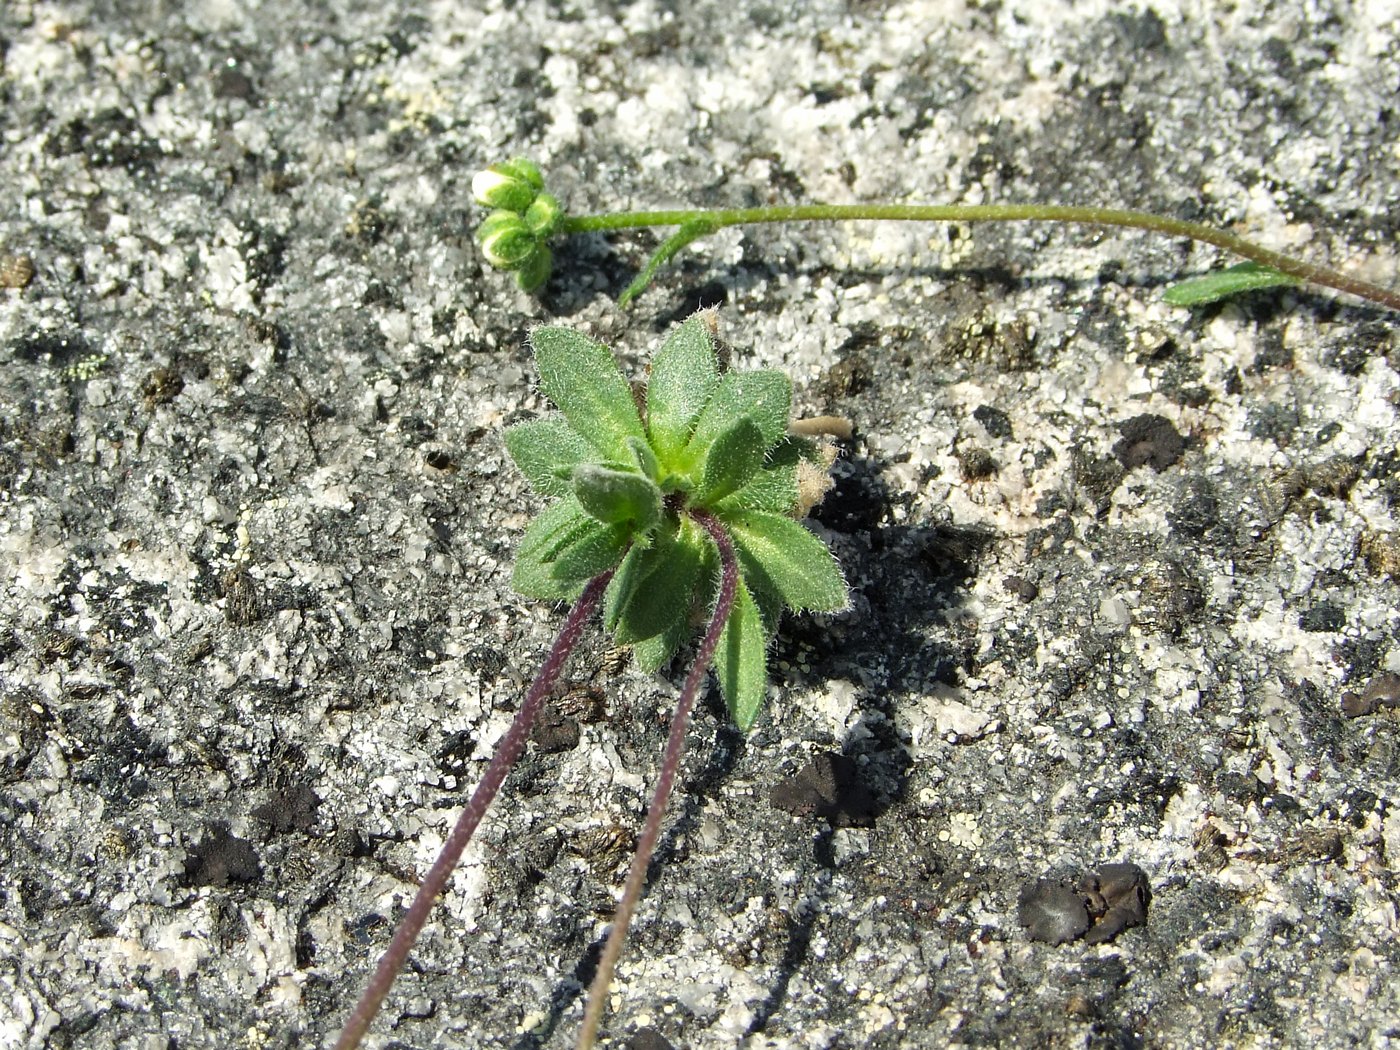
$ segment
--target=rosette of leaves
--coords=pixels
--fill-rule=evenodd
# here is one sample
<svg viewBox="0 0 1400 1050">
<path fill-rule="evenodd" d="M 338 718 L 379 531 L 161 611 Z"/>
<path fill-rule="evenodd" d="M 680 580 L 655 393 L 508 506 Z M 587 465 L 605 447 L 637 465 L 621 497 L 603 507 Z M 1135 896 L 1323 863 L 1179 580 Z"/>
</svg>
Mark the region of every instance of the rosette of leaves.
<svg viewBox="0 0 1400 1050">
<path fill-rule="evenodd" d="M 693 632 L 715 595 L 720 568 L 717 550 L 699 516 L 714 518 L 733 540 L 739 567 L 738 589 L 713 662 L 727 710 L 741 729 L 750 729 L 762 709 L 767 686 L 766 651 L 783 610 L 835 611 L 847 607 L 847 590 L 837 562 L 821 540 L 797 522 L 828 487 L 829 454 L 821 445 L 788 434 L 792 395 L 788 376 L 776 370 L 722 370 L 715 350 L 709 314 L 698 314 L 675 328 L 654 356 L 645 385 L 628 383 L 607 348 L 580 333 L 560 327 L 538 327 L 530 335 L 542 390 L 560 411 L 506 430 L 505 446 L 536 492 L 554 501 L 530 524 L 520 546 L 511 584 L 522 594 L 543 599 L 573 599 L 599 574 L 614 571 L 603 600 L 604 625 L 620 643 L 631 645 L 642 669 L 661 668 Z"/>
</svg>

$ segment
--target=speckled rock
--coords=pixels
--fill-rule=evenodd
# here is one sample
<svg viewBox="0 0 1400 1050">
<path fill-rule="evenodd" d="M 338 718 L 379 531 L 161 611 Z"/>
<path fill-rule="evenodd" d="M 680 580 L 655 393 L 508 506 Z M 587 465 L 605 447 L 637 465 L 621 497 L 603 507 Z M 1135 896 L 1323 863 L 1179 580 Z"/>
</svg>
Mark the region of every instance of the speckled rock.
<svg viewBox="0 0 1400 1050">
<path fill-rule="evenodd" d="M 683 253 L 626 315 L 612 304 L 661 233 L 560 242 L 555 280 L 534 300 L 484 266 L 472 243 L 472 173 L 518 151 L 537 157 L 567 209 L 811 201 L 1035 201 L 1115 205 L 1193 216 L 1394 285 L 1400 224 L 1400 163 L 1390 100 L 1400 76 L 1400 27 L 1393 5 L 1271 0 L 1143 5 L 1035 0 L 850 3 L 331 2 L 150 4 L 20 1 L 0 7 L 0 958 L 0 1047 L 202 1048 L 328 1046 L 556 630 L 561 612 L 508 590 L 511 551 L 538 506 L 504 457 L 499 430 L 542 409 L 524 342 L 529 324 L 552 318 L 607 340 L 634 374 L 669 323 L 713 304 L 737 361 L 791 372 L 800 409 L 854 422 L 817 527 L 841 558 L 854 592 L 849 614 L 791 620 L 777 639 L 770 716 L 745 740 L 703 703 L 654 878 L 617 978 L 608 1034 L 699 1050 L 990 1046 L 1351 1047 L 1395 1038 L 1400 817 L 1394 710 L 1345 717 L 1400 669 L 1399 473 L 1395 317 L 1313 291 L 1276 291 L 1193 313 L 1162 305 L 1162 285 L 1219 264 L 1217 252 L 1135 233 L 1030 226 L 803 225 L 728 231 Z M 641 675 L 594 636 L 569 670 L 555 724 L 515 772 L 370 1036 L 373 1047 L 571 1046 L 586 981 L 658 763 L 676 680 Z M 1031 942 L 1016 917 L 1021 886 L 1130 857 L 1151 885 L 1150 920 L 1104 944 Z M 836 827 L 768 805 L 770 791 L 828 752 L 844 755 L 873 799 L 873 826 Z M 1173 447 L 1137 462 L 1116 451 L 1133 419 Z"/>
</svg>

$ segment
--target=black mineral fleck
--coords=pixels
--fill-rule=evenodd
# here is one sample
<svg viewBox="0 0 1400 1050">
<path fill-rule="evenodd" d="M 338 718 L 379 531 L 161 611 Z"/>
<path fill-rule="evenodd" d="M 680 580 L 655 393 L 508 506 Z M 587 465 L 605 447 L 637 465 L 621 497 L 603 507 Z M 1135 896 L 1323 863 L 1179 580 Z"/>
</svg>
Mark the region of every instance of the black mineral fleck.
<svg viewBox="0 0 1400 1050">
<path fill-rule="evenodd" d="M 1219 523 L 1219 500 L 1210 482 L 1202 478 L 1193 478 L 1173 507 L 1167 511 L 1167 520 L 1173 531 L 1185 540 L 1199 539 Z"/>
<path fill-rule="evenodd" d="M 261 877 L 261 869 L 258 857 L 251 843 L 232 834 L 226 825 L 219 823 L 209 828 L 185 859 L 185 883 L 191 886 L 225 886 L 232 882 L 253 883 Z"/>
<path fill-rule="evenodd" d="M 833 827 L 873 826 L 877 806 L 874 797 L 860 781 L 858 766 L 851 758 L 836 752 L 824 752 L 815 756 L 811 762 L 796 774 L 776 784 L 770 791 L 770 802 L 776 808 L 802 817 L 815 816 L 828 820 Z"/>
<path fill-rule="evenodd" d="M 626 1046 L 627 1050 L 674 1050 L 673 1045 L 655 1028 L 645 1027 L 636 1031 L 628 1040 Z"/>
<path fill-rule="evenodd" d="M 1345 612 L 1334 603 L 1323 601 L 1315 604 L 1300 614 L 1299 619 L 1300 629 L 1306 632 L 1317 633 L 1335 632 L 1341 630 L 1345 622 Z"/>
<path fill-rule="evenodd" d="M 982 405 L 973 410 L 972 416 L 986 429 L 989 436 L 997 439 L 1010 438 L 1014 435 L 1010 418 L 1005 412 L 990 405 Z"/>
<path fill-rule="evenodd" d="M 1018 918 L 1032 940 L 1054 945 L 1067 943 L 1081 937 L 1090 945 L 1111 941 L 1125 930 L 1145 923 L 1150 894 L 1146 875 L 1139 866 L 1129 863 L 1108 863 L 1089 873 L 1075 887 L 1066 881 L 1047 878 L 1038 879 L 1023 888 L 1018 904 Z"/>
<path fill-rule="evenodd" d="M 320 799 L 312 788 L 302 783 L 277 791 L 269 801 L 253 809 L 253 816 L 269 825 L 273 831 L 283 834 L 292 831 L 307 832 L 315 825 Z"/>
<path fill-rule="evenodd" d="M 1113 452 L 1125 469 L 1131 470 L 1145 464 L 1160 472 L 1178 462 L 1185 448 L 1185 440 L 1168 419 L 1157 414 L 1142 414 L 1119 424 L 1120 440 L 1114 445 Z"/>
<path fill-rule="evenodd" d="M 1039 586 L 1032 581 L 1018 575 L 1009 575 L 1003 579 L 1003 586 L 1008 592 L 1017 596 L 1023 601 L 1030 602 L 1039 596 Z"/>
<path fill-rule="evenodd" d="M 1113 457 L 1096 455 L 1081 447 L 1075 447 L 1072 456 L 1073 477 L 1075 485 L 1093 503 L 1096 513 L 1103 513 L 1110 505 L 1112 494 L 1122 480 L 1125 472 L 1122 466 Z M 1037 508 L 1037 512 L 1044 515 L 1048 509 Z"/>
</svg>

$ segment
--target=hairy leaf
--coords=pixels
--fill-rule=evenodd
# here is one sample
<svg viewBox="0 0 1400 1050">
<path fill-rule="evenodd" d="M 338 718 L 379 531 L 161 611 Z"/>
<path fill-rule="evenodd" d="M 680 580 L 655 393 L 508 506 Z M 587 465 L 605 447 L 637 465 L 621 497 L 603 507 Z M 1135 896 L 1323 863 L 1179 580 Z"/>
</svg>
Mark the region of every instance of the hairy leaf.
<svg viewBox="0 0 1400 1050">
<path fill-rule="evenodd" d="M 759 427 L 765 449 L 776 444 L 786 435 L 791 408 L 791 383 L 785 374 L 775 370 L 760 370 L 748 372 L 729 372 L 724 375 L 700 415 L 686 451 L 690 463 L 697 466 L 705 449 L 739 418 L 747 416 Z"/>
<path fill-rule="evenodd" d="M 550 572 L 557 580 L 584 582 L 616 567 L 626 550 L 631 537 L 631 528 L 625 523 L 608 525 L 590 518 L 588 529 L 577 535 L 559 552 L 550 565 Z"/>
<path fill-rule="evenodd" d="M 585 511 L 599 521 L 609 524 L 628 524 L 639 532 L 648 529 L 660 518 L 662 507 L 662 492 L 653 482 L 639 473 L 592 464 L 583 464 L 574 469 L 573 486 L 576 497 Z"/>
<path fill-rule="evenodd" d="M 808 455 L 809 443 L 798 439 L 786 438 L 766 454 L 762 468 L 739 490 L 712 504 L 714 511 L 722 515 L 751 510 L 791 517 L 797 505 L 799 492 L 797 465 Z"/>
<path fill-rule="evenodd" d="M 635 438 L 628 438 L 627 443 L 632 456 L 629 467 L 634 467 L 649 478 L 655 481 L 660 477 L 661 469 L 655 453 L 645 441 Z"/>
<path fill-rule="evenodd" d="M 758 426 L 749 417 L 742 417 L 715 439 L 707 451 L 700 483 L 693 498 L 699 505 L 708 506 L 743 487 L 762 467 L 764 460 L 764 441 Z"/>
<path fill-rule="evenodd" d="M 724 700 L 732 718 L 741 730 L 748 732 L 762 710 L 766 697 L 767 676 L 766 659 L 767 636 L 754 599 L 742 578 L 738 582 L 735 601 L 720 638 L 714 661 L 714 666 Z"/>
<path fill-rule="evenodd" d="M 577 593 L 576 585 L 614 567 L 622 556 L 632 532 L 627 524 L 605 524 L 587 513 L 575 498 L 569 497 L 545 509 L 527 529 L 520 546 L 512 576 L 512 586 L 521 593 L 534 597 L 556 599 Z"/>
<path fill-rule="evenodd" d="M 654 569 L 654 565 L 647 557 L 658 543 L 665 542 L 663 530 L 653 537 L 653 547 L 645 547 L 635 544 L 630 548 L 619 565 L 604 595 L 602 617 L 604 629 L 610 633 L 616 632 L 621 614 L 627 603 Z"/>
<path fill-rule="evenodd" d="M 579 589 L 576 582 L 562 581 L 553 574 L 553 567 L 559 553 L 597 524 L 571 496 L 549 506 L 530 524 L 521 540 L 512 574 L 511 586 L 521 594 L 549 601 L 573 597 Z"/>
<path fill-rule="evenodd" d="M 633 647 L 633 655 L 634 663 L 639 670 L 645 673 L 655 673 L 670 660 L 685 641 L 691 630 L 687 619 L 682 618 L 661 634 L 638 642 Z"/>
<path fill-rule="evenodd" d="M 791 515 L 797 504 L 798 497 L 797 468 L 791 465 L 782 465 L 760 470 L 750 481 L 737 491 L 712 505 L 713 509 L 721 516 L 749 511 L 759 511 L 779 515 Z"/>
<path fill-rule="evenodd" d="M 572 491 L 573 468 L 578 464 L 592 461 L 597 456 L 594 447 L 578 434 L 566 420 L 559 418 L 546 418 L 513 425 L 505 431 L 504 440 L 507 450 L 515 463 L 538 494 L 548 497 L 564 496 Z"/>
<path fill-rule="evenodd" d="M 559 408 L 570 424 L 608 460 L 623 462 L 630 456 L 626 438 L 646 439 L 629 384 L 619 371 L 610 351 L 604 346 L 577 332 L 561 327 L 541 326 L 532 330 L 530 338 L 540 376 L 541 389 Z"/>
<path fill-rule="evenodd" d="M 526 597 L 549 601 L 571 601 L 579 595 L 587 581 L 574 579 L 562 580 L 552 574 L 552 563 L 546 564 L 522 554 L 517 557 L 511 574 L 511 587 L 518 593 Z"/>
<path fill-rule="evenodd" d="M 679 622 L 683 625 L 689 611 L 704 557 L 704 548 L 691 523 L 681 521 L 678 530 L 658 530 L 651 547 L 644 549 L 634 547 L 627 555 L 608 589 L 604 610 L 605 624 L 621 644 L 631 644 L 664 634 Z"/>
<path fill-rule="evenodd" d="M 838 611 L 848 605 L 847 589 L 836 561 L 823 542 L 792 519 L 760 512 L 744 512 L 724 517 L 731 530 L 744 571 L 753 586 L 770 591 L 778 596 L 786 606 L 795 610 Z"/>
<path fill-rule="evenodd" d="M 1210 304 L 1244 292 L 1286 286 L 1301 285 L 1300 280 L 1275 269 L 1252 262 L 1241 262 L 1216 273 L 1176 283 L 1167 289 L 1162 298 L 1169 304 L 1179 306 L 1196 306 Z"/>
<path fill-rule="evenodd" d="M 708 326 L 709 318 L 703 313 L 691 317 L 673 330 L 653 358 L 647 386 L 647 424 L 653 446 L 664 461 L 670 461 L 685 447 L 695 423 L 719 382 L 719 373 Z"/>
</svg>

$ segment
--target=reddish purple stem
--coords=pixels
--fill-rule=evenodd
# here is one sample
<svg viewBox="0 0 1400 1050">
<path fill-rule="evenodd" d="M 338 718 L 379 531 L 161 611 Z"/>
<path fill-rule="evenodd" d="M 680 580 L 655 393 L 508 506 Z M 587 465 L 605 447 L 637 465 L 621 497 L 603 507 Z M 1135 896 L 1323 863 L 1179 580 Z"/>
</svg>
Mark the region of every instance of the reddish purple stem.
<svg viewBox="0 0 1400 1050">
<path fill-rule="evenodd" d="M 716 651 L 720 638 L 733 606 L 737 590 L 738 572 L 734 548 L 730 536 L 721 522 L 710 514 L 692 509 L 689 513 L 711 536 L 720 552 L 721 580 L 719 596 L 707 629 L 685 681 L 671 724 L 660 773 L 623 891 L 614 915 L 612 927 L 590 989 L 583 1025 L 576 1046 L 582 1050 L 592 1047 L 597 1034 L 616 963 L 620 957 L 628 928 L 643 888 L 648 868 L 660 834 L 663 815 L 681 763 L 686 733 L 694 703 Z"/>
<path fill-rule="evenodd" d="M 522 705 L 496 751 L 481 780 L 434 863 L 422 881 L 413 902 L 398 927 L 373 976 L 335 1044 L 335 1050 L 352 1050 L 357 1047 L 376 1015 L 428 919 L 435 904 L 464 851 L 526 743 L 531 726 L 577 642 L 586 623 L 598 603 L 613 573 L 609 572 L 591 580 L 570 611 L 548 655 L 535 678 Z"/>
</svg>

